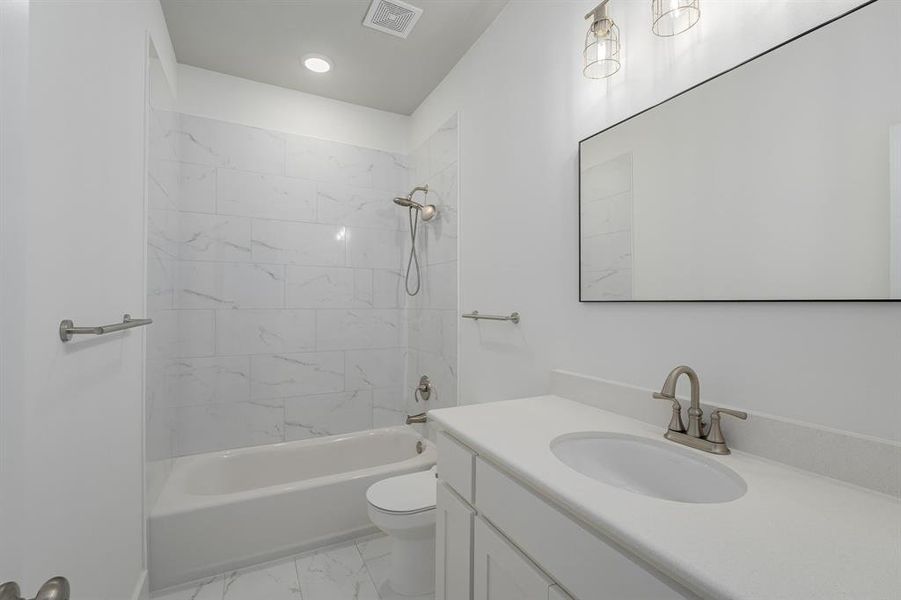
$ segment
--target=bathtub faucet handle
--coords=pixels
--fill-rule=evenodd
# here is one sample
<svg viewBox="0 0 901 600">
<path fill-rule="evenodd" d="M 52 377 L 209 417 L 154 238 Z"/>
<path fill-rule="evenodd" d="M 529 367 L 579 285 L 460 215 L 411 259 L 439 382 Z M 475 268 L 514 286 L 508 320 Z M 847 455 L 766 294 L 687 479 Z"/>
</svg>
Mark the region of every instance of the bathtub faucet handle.
<svg viewBox="0 0 901 600">
<path fill-rule="evenodd" d="M 432 392 L 432 385 L 428 375 L 422 375 L 417 386 L 414 391 L 414 398 L 418 403 L 421 399 L 424 402 L 428 401 Z"/>
</svg>

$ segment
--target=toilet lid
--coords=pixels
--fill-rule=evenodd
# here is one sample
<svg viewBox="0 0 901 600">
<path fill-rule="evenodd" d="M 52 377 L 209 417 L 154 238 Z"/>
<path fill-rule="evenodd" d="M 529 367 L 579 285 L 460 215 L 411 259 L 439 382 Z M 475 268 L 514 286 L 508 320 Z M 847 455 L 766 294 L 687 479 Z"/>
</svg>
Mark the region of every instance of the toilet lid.
<svg viewBox="0 0 901 600">
<path fill-rule="evenodd" d="M 421 512 L 436 507 L 436 484 L 435 470 L 431 470 L 392 477 L 377 482 L 368 488 L 366 493 L 367 501 L 375 507 L 386 512 L 401 513 L 410 513 Z"/>
</svg>

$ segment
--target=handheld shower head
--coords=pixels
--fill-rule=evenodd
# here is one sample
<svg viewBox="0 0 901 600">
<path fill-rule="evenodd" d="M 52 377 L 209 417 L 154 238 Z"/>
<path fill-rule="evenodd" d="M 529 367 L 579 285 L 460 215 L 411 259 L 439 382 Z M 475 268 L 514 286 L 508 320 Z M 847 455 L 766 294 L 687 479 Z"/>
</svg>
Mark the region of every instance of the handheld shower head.
<svg viewBox="0 0 901 600">
<path fill-rule="evenodd" d="M 409 208 L 414 208 L 418 210 L 423 206 L 407 197 L 395 197 L 393 202 L 398 205 Z"/>
<path fill-rule="evenodd" d="M 437 213 L 437 208 L 433 205 L 429 204 L 423 205 L 411 199 L 418 190 L 428 194 L 428 186 L 420 186 L 413 189 L 407 197 L 394 197 L 393 202 L 398 205 L 419 211 L 420 217 L 423 221 L 428 221 L 435 217 Z"/>
</svg>

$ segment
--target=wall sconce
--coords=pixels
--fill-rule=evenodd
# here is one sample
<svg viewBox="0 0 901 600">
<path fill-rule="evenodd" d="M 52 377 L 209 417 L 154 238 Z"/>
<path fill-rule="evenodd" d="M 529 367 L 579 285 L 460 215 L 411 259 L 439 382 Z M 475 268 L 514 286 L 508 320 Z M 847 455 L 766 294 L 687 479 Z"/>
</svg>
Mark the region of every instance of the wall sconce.
<svg viewBox="0 0 901 600">
<path fill-rule="evenodd" d="M 693 27 L 698 21 L 700 17 L 699 0 L 652 0 L 652 32 L 661 37 L 671 37 L 679 34 Z"/>
<path fill-rule="evenodd" d="M 583 75 L 588 78 L 595 79 L 600 79 L 609 77 L 618 71 L 621 65 L 619 53 L 621 49 L 619 29 L 607 13 L 607 5 L 610 0 L 604 0 L 591 12 L 586 15 L 585 19 L 591 22 L 586 37 L 583 52 Z"/>
</svg>

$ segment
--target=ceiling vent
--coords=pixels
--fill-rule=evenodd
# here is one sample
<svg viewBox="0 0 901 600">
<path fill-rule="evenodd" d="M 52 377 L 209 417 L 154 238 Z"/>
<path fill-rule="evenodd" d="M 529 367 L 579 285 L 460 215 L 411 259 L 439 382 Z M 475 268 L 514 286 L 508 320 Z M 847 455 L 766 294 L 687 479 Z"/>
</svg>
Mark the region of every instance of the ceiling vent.
<svg viewBox="0 0 901 600">
<path fill-rule="evenodd" d="M 363 22 L 364 26 L 398 37 L 407 38 L 424 10 L 408 4 L 399 0 L 373 0 L 373 1 Z"/>
</svg>

